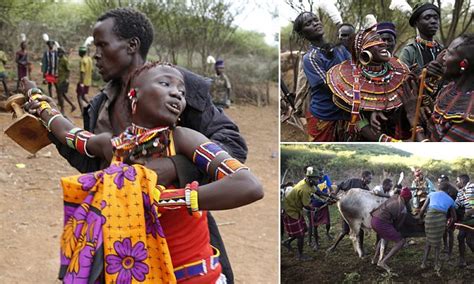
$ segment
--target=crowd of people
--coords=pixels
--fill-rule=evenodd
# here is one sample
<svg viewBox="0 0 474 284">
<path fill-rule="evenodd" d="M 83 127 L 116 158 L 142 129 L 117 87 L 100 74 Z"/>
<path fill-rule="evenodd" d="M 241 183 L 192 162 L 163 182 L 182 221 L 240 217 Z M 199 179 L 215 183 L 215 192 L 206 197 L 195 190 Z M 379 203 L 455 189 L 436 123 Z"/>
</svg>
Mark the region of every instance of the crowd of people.
<svg viewBox="0 0 474 284">
<path fill-rule="evenodd" d="M 38 118 L 49 132 L 48 136 L 62 157 L 83 174 L 62 178 L 61 184 L 64 190 L 64 228 L 61 240 L 61 266 L 59 277 L 64 283 L 79 283 L 85 279 L 95 283 L 234 283 L 233 272 L 216 223 L 209 211 L 230 209 L 246 205 L 264 197 L 262 185 L 243 163 L 247 157 L 247 146 L 237 127 L 224 112 L 213 104 L 207 79 L 181 67 L 161 62 L 147 62 L 147 55 L 154 38 L 153 26 L 146 15 L 131 8 L 117 8 L 105 12 L 97 20 L 93 28 L 96 68 L 107 85 L 88 102 L 86 98 L 91 82 L 92 61 L 85 46 L 80 48 L 80 77 L 77 87 L 78 98 L 83 114 L 83 127 L 77 126 L 64 116 L 62 99 L 57 105 L 51 96 L 26 77 L 21 78 L 21 87 L 28 99 L 23 109 Z M 69 71 L 66 55 L 53 41 L 47 41 L 48 48 L 43 57 L 43 73 L 50 94 L 54 86 L 59 94 L 66 94 Z M 223 77 L 223 60 L 216 63 L 217 76 Z M 229 95 L 230 82 L 224 84 Z"/>
<path fill-rule="evenodd" d="M 282 241 L 282 246 L 292 252 L 292 241 L 297 240 L 297 246 L 296 257 L 304 262 L 313 258 L 304 252 L 304 239 L 307 234 L 309 246 L 315 251 L 319 249 L 319 239 L 316 232 L 314 243 L 312 230 L 317 230 L 317 226 L 321 224 L 327 224 L 326 233 L 329 241 L 333 239 L 330 233 L 330 219 L 328 206 L 341 201 L 353 188 L 369 192 L 374 196 L 383 197 L 383 202 L 370 212 L 371 227 L 377 234 L 373 263 L 386 270 L 391 271 L 386 263 L 407 244 L 407 238 L 411 232 L 404 231 L 413 222 L 421 226 L 426 236 L 426 243 L 424 256 L 420 264 L 421 268 L 426 268 L 429 252 L 433 247 L 435 257 L 434 268 L 437 273 L 440 269 L 440 254 L 443 243 L 447 259 L 453 260 L 453 253 L 454 233 L 457 229 L 458 250 L 459 254 L 458 266 L 462 268 L 474 269 L 474 264 L 466 264 L 466 244 L 474 253 L 474 183 L 470 181 L 469 175 L 461 174 L 456 177 L 455 184 L 450 183 L 448 175 L 440 175 L 436 184 L 425 177 L 421 169 L 416 169 L 413 173 L 414 178 L 410 187 L 403 187 L 400 179 L 396 185 L 390 178 L 383 179 L 382 184 L 370 187 L 373 176 L 372 171 L 363 171 L 360 178 L 353 178 L 343 181 L 336 185 L 323 170 L 307 166 L 304 178 L 296 184 L 288 183 L 281 186 L 281 201 L 282 239 L 285 232 L 289 238 Z M 341 217 L 342 226 L 339 236 L 327 250 L 333 252 L 339 243 L 350 231 L 348 216 Z M 381 244 L 386 245 L 390 240 L 395 243 L 388 255 L 379 255 Z M 358 234 L 363 252 L 364 230 L 361 229 Z M 338 210 L 342 215 L 341 203 Z M 365 206 L 359 203 L 353 206 Z M 363 212 L 363 207 L 356 210 Z"/>
<path fill-rule="evenodd" d="M 370 141 L 387 142 L 410 141 L 474 141 L 474 120 L 471 106 L 474 74 L 474 58 L 470 50 L 474 45 L 474 34 L 465 34 L 458 37 L 445 47 L 434 38 L 440 27 L 440 10 L 435 4 L 423 3 L 415 6 L 409 19 L 409 23 L 416 31 L 416 37 L 402 48 L 397 57 L 394 53 L 397 39 L 396 26 L 390 22 L 382 22 L 356 30 L 352 24 L 344 23 L 339 25 L 338 34 L 339 44 L 327 43 L 322 22 L 313 12 L 303 12 L 294 20 L 293 31 L 298 37 L 311 43 L 302 58 L 302 63 L 299 67 L 295 102 L 296 112 L 306 117 L 306 132 L 311 142 L 351 141 Z"/>
</svg>

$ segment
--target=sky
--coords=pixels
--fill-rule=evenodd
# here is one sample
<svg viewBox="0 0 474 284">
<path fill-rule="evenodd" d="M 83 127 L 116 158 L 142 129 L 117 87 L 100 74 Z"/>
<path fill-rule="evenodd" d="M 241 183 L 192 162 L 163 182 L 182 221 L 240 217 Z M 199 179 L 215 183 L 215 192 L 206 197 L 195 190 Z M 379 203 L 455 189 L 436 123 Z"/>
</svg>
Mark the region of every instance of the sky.
<svg viewBox="0 0 474 284">
<path fill-rule="evenodd" d="M 412 153 L 418 156 L 435 159 L 442 160 L 450 160 L 461 157 L 468 158 L 474 158 L 474 146 L 470 143 L 421 143 L 390 143 L 389 145 L 396 148 Z"/>
<path fill-rule="evenodd" d="M 275 34 L 279 32 L 278 18 L 273 19 L 270 13 L 274 11 L 275 4 L 276 5 L 284 0 L 266 0 L 254 1 L 250 0 L 246 1 L 240 1 L 236 0 L 235 2 L 237 7 L 243 7 L 239 14 L 235 20 L 235 24 L 245 30 L 250 30 L 265 34 L 265 39 L 266 43 L 273 46 L 277 46 L 279 44 L 275 40 Z"/>
</svg>

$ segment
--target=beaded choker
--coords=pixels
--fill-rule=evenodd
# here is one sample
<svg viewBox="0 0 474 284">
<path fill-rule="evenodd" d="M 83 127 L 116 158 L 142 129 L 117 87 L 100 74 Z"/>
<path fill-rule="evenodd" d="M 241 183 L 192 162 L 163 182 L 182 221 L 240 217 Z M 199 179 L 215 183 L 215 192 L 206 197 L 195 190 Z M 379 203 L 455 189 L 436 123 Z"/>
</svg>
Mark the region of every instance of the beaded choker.
<svg viewBox="0 0 474 284">
<path fill-rule="evenodd" d="M 169 144 L 169 127 L 161 127 L 150 129 L 145 128 L 132 124 L 132 126 L 128 128 L 121 134 L 117 137 L 111 139 L 111 142 L 118 156 L 122 156 L 129 154 L 131 158 L 138 158 L 141 156 L 145 156 L 149 154 L 162 153 L 165 151 Z"/>
<path fill-rule="evenodd" d="M 416 42 L 424 45 L 430 48 L 432 48 L 438 46 L 438 43 L 435 41 L 431 41 L 425 40 L 418 36 L 416 38 Z"/>
<path fill-rule="evenodd" d="M 381 84 L 382 83 L 387 83 L 392 79 L 393 75 L 392 73 L 393 69 L 391 65 L 387 63 L 384 63 L 381 67 L 380 65 L 381 70 L 377 71 L 374 70 L 374 68 L 367 68 L 366 66 L 362 66 L 361 68 L 361 72 L 364 77 L 370 82 L 368 83 L 372 83 L 372 82 Z"/>
</svg>

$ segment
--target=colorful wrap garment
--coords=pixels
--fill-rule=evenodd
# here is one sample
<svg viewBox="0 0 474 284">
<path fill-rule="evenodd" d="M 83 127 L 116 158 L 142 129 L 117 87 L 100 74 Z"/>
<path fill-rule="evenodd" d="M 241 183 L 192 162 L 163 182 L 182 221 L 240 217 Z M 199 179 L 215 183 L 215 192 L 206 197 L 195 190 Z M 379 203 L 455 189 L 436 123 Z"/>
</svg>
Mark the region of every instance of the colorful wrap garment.
<svg viewBox="0 0 474 284">
<path fill-rule="evenodd" d="M 156 185 L 157 177 L 154 172 L 139 165 L 129 166 L 122 163 L 114 162 L 110 167 L 98 172 L 63 178 L 61 180 L 64 193 L 64 204 L 65 222 L 63 234 L 61 238 L 61 265 L 60 278 L 66 283 L 136 283 L 176 283 L 170 254 L 158 216 L 155 199 L 160 197 L 156 190 L 152 196 L 151 191 Z"/>
<path fill-rule="evenodd" d="M 441 91 L 437 98 L 434 108 L 432 118 L 435 125 L 435 131 L 432 135 L 432 140 L 444 142 L 474 142 L 474 117 L 473 108 L 474 100 L 472 97 L 472 91 L 467 93 L 457 92 L 455 83 L 453 81 Z"/>
</svg>

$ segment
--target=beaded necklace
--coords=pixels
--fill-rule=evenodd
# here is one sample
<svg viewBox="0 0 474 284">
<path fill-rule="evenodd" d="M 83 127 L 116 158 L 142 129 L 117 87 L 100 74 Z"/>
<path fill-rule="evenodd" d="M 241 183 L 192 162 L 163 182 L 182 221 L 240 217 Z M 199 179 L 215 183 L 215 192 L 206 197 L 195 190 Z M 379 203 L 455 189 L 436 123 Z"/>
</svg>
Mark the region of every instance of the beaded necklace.
<svg viewBox="0 0 474 284">
<path fill-rule="evenodd" d="M 424 45 L 429 48 L 437 47 L 438 45 L 439 44 L 435 41 L 431 41 L 423 39 L 419 36 L 417 36 L 415 40 L 416 40 L 416 42 Z"/>
<path fill-rule="evenodd" d="M 149 129 L 132 124 L 132 126 L 127 128 L 124 132 L 117 137 L 111 139 L 112 146 L 114 147 L 115 151 L 118 156 L 123 156 L 128 153 L 133 158 L 137 158 L 151 154 L 159 153 L 160 154 L 165 151 L 169 144 L 169 134 L 170 130 L 169 127 L 160 127 Z"/>
<path fill-rule="evenodd" d="M 361 67 L 361 72 L 364 77 L 371 83 L 373 82 L 377 84 L 388 83 L 393 77 L 393 69 L 391 65 L 386 62 L 380 67 L 383 68 L 379 71 L 374 71 L 364 66 Z"/>
</svg>

